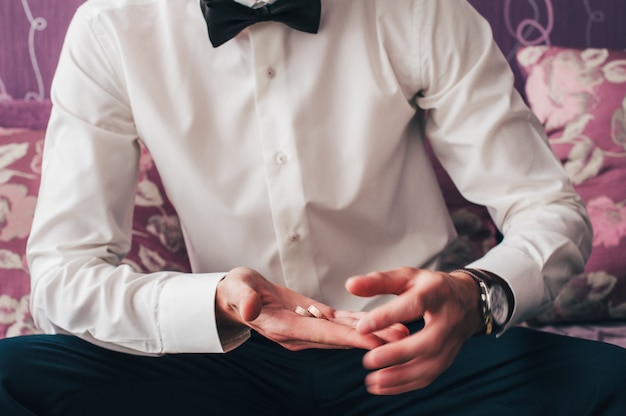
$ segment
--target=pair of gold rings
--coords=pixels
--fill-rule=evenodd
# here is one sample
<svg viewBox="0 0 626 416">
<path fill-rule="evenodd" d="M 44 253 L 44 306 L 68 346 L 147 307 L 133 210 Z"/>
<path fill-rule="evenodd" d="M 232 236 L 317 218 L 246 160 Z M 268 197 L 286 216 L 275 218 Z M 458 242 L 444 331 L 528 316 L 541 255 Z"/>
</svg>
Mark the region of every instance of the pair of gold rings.
<svg viewBox="0 0 626 416">
<path fill-rule="evenodd" d="M 315 305 L 311 305 L 306 309 L 300 306 L 296 306 L 294 310 L 294 312 L 302 316 L 307 317 L 313 317 L 321 319 L 325 319 L 328 320 L 328 319 Z"/>
</svg>

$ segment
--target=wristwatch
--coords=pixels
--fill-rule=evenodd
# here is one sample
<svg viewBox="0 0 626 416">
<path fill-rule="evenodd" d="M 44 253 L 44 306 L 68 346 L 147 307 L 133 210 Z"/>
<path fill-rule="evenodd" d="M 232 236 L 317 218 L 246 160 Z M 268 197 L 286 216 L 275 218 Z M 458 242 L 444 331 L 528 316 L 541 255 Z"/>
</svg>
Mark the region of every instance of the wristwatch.
<svg viewBox="0 0 626 416">
<path fill-rule="evenodd" d="M 480 290 L 480 304 L 485 326 L 485 335 L 488 335 L 503 328 L 510 318 L 512 314 L 513 304 L 513 296 L 511 291 L 506 282 L 492 274 L 478 269 L 469 269 L 465 268 L 456 270 L 453 272 L 462 272 L 467 274 L 473 278 L 477 284 Z"/>
</svg>

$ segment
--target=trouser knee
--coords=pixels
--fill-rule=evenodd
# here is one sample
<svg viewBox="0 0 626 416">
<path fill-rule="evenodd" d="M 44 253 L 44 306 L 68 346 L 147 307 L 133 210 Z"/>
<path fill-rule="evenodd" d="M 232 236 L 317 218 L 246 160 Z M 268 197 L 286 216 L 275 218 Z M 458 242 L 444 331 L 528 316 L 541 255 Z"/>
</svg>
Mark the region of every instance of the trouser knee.
<svg viewBox="0 0 626 416">
<path fill-rule="evenodd" d="M 32 339 L 25 337 L 8 338 L 0 340 L 0 414 L 18 416 L 25 415 L 34 415 L 35 413 L 27 407 L 29 391 L 33 390 L 33 384 L 36 380 L 37 374 L 29 370 L 29 363 L 33 360 L 29 350 L 29 345 Z"/>
<path fill-rule="evenodd" d="M 8 338 L 0 340 L 0 387 L 4 388 L 11 385 L 20 383 L 19 379 L 25 376 L 25 371 L 24 371 L 26 364 L 24 361 L 28 355 L 23 347 L 24 341 L 21 337 L 18 338 Z"/>
</svg>

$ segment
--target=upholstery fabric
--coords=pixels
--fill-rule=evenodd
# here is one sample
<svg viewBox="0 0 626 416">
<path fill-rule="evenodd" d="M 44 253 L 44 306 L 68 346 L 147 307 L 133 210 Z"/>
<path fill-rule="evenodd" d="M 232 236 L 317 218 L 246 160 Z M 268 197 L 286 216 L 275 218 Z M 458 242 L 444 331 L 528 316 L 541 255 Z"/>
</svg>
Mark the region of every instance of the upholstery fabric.
<svg viewBox="0 0 626 416">
<path fill-rule="evenodd" d="M 11 336 L 34 332 L 34 327 L 29 312 L 29 301 L 30 281 L 24 254 L 36 201 L 37 190 L 41 171 L 41 158 L 43 147 L 43 132 L 17 129 L 0 129 L 0 271 L 1 275 L 0 282 L 0 337 Z"/>
<path fill-rule="evenodd" d="M 532 109 L 546 128 L 552 149 L 564 165 L 579 193 L 586 203 L 594 231 L 593 250 L 583 275 L 577 276 L 566 285 L 557 296 L 553 310 L 539 318 L 541 322 L 576 321 L 595 321 L 626 318 L 626 203 L 626 82 L 626 52 L 603 49 L 577 49 L 541 46 L 533 46 L 520 49 L 517 59 L 527 78 L 526 94 Z"/>
<path fill-rule="evenodd" d="M 468 0 L 491 24 L 496 40 L 511 63 L 515 62 L 515 53 L 519 46 L 544 44 L 568 47 L 599 47 L 613 49 L 626 49 L 626 26 L 624 20 L 626 5 L 623 1 L 607 0 L 477 0 Z M 49 97 L 49 89 L 67 26 L 75 10 L 85 0 L 63 0 L 61 7 L 59 2 L 47 0 L 11 0 L 0 3 L 0 100 L 40 100 Z M 518 86 L 522 89 L 522 80 L 519 76 Z M 519 74 L 514 64 L 513 69 Z"/>
</svg>

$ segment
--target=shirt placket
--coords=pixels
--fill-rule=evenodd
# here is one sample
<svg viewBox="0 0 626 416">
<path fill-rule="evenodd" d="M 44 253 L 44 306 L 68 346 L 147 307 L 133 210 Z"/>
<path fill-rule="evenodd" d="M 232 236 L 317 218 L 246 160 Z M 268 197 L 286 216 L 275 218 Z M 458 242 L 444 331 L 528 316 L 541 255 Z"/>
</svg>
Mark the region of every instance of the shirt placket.
<svg viewBox="0 0 626 416">
<path fill-rule="evenodd" d="M 285 39 L 286 31 L 291 30 L 275 22 L 256 24 L 250 28 L 249 34 L 255 83 L 255 101 L 259 140 L 262 149 L 267 188 L 283 276 L 286 286 L 298 292 L 317 299 L 320 295 L 318 278 L 313 260 L 309 229 L 305 214 L 305 197 L 297 148 L 298 132 L 293 123 L 294 118 L 292 112 L 294 107 L 289 101 L 289 85 L 286 73 Z"/>
</svg>

